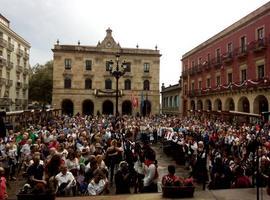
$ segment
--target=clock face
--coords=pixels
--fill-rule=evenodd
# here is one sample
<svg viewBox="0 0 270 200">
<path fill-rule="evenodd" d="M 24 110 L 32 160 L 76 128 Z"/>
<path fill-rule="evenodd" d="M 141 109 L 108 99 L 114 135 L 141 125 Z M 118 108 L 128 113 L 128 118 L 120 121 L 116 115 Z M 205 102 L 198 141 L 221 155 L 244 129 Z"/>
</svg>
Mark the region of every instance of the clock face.
<svg viewBox="0 0 270 200">
<path fill-rule="evenodd" d="M 107 42 L 107 47 L 111 47 L 111 42 Z"/>
</svg>

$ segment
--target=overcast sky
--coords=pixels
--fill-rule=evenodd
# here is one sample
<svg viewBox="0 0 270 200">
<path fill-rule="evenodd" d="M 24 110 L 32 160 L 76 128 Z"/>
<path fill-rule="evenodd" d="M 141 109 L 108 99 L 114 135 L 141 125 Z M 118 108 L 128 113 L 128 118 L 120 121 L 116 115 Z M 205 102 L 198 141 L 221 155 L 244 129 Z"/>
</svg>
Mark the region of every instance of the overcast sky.
<svg viewBox="0 0 270 200">
<path fill-rule="evenodd" d="M 160 83 L 165 83 L 165 86 L 177 83 L 179 79 L 181 70 L 181 59 L 182 55 L 246 15 L 268 2 L 267 0 L 132 0 L 26 0 L 0 0 L 0 13 L 10 20 L 12 29 L 24 38 L 31 43 L 30 63 L 32 66 L 38 63 L 43 64 L 47 61 L 52 59 L 52 54 L 51 49 L 58 38 L 61 44 L 76 44 L 79 39 L 82 45 L 95 45 L 105 37 L 105 31 L 109 26 L 113 31 L 113 37 L 123 47 L 135 48 L 137 44 L 142 48 L 147 48 L 154 49 L 156 44 L 162 55 L 160 66 Z"/>
</svg>

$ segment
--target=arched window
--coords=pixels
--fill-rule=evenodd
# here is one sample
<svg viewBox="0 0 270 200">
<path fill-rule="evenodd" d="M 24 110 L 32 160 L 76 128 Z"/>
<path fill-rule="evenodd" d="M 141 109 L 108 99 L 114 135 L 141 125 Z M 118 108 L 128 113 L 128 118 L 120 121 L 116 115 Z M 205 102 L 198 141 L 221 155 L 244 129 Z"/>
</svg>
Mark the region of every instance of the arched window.
<svg viewBox="0 0 270 200">
<path fill-rule="evenodd" d="M 105 89 L 112 89 L 112 81 L 110 79 L 106 79 L 105 82 Z"/>
<path fill-rule="evenodd" d="M 143 83 L 143 90 L 150 90 L 150 84 L 149 80 L 145 80 Z"/>
<path fill-rule="evenodd" d="M 66 89 L 70 89 L 71 87 L 71 78 L 65 78 L 64 81 L 64 88 Z"/>
<path fill-rule="evenodd" d="M 125 79 L 124 86 L 125 90 L 131 90 L 131 82 L 128 78 L 126 81 Z"/>
<path fill-rule="evenodd" d="M 88 78 L 88 79 L 85 80 L 85 89 L 92 89 L 92 80 Z"/>
</svg>

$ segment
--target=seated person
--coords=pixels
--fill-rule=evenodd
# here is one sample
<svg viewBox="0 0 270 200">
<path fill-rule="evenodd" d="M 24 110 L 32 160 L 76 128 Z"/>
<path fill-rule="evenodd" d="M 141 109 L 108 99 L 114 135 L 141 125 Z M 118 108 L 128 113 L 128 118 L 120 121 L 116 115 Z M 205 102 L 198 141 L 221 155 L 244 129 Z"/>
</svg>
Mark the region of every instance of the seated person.
<svg viewBox="0 0 270 200">
<path fill-rule="evenodd" d="M 234 183 L 233 184 L 233 188 L 247 188 L 251 187 L 251 182 L 248 176 L 244 175 L 244 169 L 242 167 L 238 166 L 236 169 L 235 173 L 236 175 L 236 179 Z"/>
<path fill-rule="evenodd" d="M 33 158 L 33 164 L 30 165 L 27 171 L 27 174 L 29 178 L 29 182 L 32 188 L 36 187 L 40 189 L 45 188 L 45 186 L 47 183 L 44 178 L 44 167 L 41 163 L 40 165 L 40 156 L 37 154 L 35 154 Z"/>
<path fill-rule="evenodd" d="M 100 195 L 104 192 L 108 191 L 108 181 L 101 169 L 96 169 L 94 172 L 94 177 L 90 182 L 87 189 L 89 195 Z"/>
<path fill-rule="evenodd" d="M 60 168 L 60 173 L 57 174 L 55 178 L 58 184 L 57 193 L 62 196 L 69 195 L 73 192 L 72 191 L 76 185 L 76 181 L 72 173 L 67 170 L 67 166 L 63 164 L 62 164 Z"/>
<path fill-rule="evenodd" d="M 183 185 L 183 181 L 181 177 L 175 176 L 175 166 L 173 165 L 169 165 L 168 168 L 168 174 L 163 176 L 162 181 L 162 185 L 165 186 L 179 186 Z"/>
</svg>

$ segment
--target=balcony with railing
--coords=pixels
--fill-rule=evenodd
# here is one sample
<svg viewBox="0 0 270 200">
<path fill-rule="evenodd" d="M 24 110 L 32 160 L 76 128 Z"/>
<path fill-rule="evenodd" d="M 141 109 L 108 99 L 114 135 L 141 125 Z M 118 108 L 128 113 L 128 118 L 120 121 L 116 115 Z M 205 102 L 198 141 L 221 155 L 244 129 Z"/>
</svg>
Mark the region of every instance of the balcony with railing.
<svg viewBox="0 0 270 200">
<path fill-rule="evenodd" d="M 13 44 L 9 42 L 8 42 L 7 46 L 7 50 L 12 52 L 13 50 L 14 52 L 14 44 Z"/>
<path fill-rule="evenodd" d="M 24 51 L 24 59 L 28 60 L 29 58 L 29 53 L 26 51 Z"/>
<path fill-rule="evenodd" d="M 0 78 L 0 83 L 1 87 L 2 85 L 6 85 L 6 79 L 4 78 Z"/>
<path fill-rule="evenodd" d="M 229 64 L 233 62 L 233 52 L 228 52 L 224 54 L 223 53 L 222 59 L 223 57 L 222 61 L 226 64 Z"/>
<path fill-rule="evenodd" d="M 25 75 L 29 74 L 29 69 L 25 67 L 23 69 L 23 74 Z"/>
<path fill-rule="evenodd" d="M 182 77 L 185 78 L 187 77 L 189 73 L 188 70 L 184 70 L 182 73 Z"/>
<path fill-rule="evenodd" d="M 259 53 L 264 51 L 267 47 L 267 38 L 261 38 L 263 39 L 259 39 L 257 40 L 252 42 L 251 45 L 251 49 L 252 49 L 254 53 Z"/>
<path fill-rule="evenodd" d="M 16 83 L 16 89 L 21 89 L 22 87 L 22 83 L 18 81 Z"/>
<path fill-rule="evenodd" d="M 17 99 L 16 97 L 15 101 L 15 105 L 18 106 L 22 104 L 22 99 Z"/>
<path fill-rule="evenodd" d="M 7 65 L 7 60 L 5 58 L 1 57 L 0 58 L 0 67 L 3 67 Z"/>
<path fill-rule="evenodd" d="M 193 67 L 189 69 L 189 75 L 192 76 L 196 74 L 196 69 L 194 65 Z"/>
<path fill-rule="evenodd" d="M 13 80 L 8 80 L 7 78 L 6 83 L 6 87 L 11 87 L 13 84 Z"/>
<path fill-rule="evenodd" d="M 206 61 L 203 63 L 203 67 L 205 71 L 207 71 L 211 69 L 212 65 L 211 61 L 209 60 L 210 61 Z"/>
<path fill-rule="evenodd" d="M 198 74 L 202 73 L 203 71 L 203 65 L 202 64 L 198 64 L 197 69 L 198 70 L 196 70 Z"/>
<path fill-rule="evenodd" d="M 217 56 L 219 57 L 214 57 L 216 58 L 212 59 L 212 63 L 214 67 L 218 69 L 219 68 L 222 66 L 222 61 L 221 56 Z"/>
<path fill-rule="evenodd" d="M 0 45 L 1 47 L 6 48 L 7 46 L 7 41 L 5 39 L 1 38 L 0 39 Z"/>
<path fill-rule="evenodd" d="M 19 57 L 23 56 L 24 51 L 20 49 L 17 49 L 16 53 Z"/>
<path fill-rule="evenodd" d="M 261 79 L 247 80 L 240 82 L 231 83 L 224 85 L 220 85 L 212 88 L 208 88 L 198 89 L 188 91 L 188 96 L 192 98 L 193 97 L 197 97 L 207 95 L 224 93 L 225 92 L 238 91 L 245 90 L 262 89 L 269 88 L 270 84 L 270 79 L 266 78 Z"/>
<path fill-rule="evenodd" d="M 7 97 L 3 98 L 0 98 L 0 105 L 3 106 L 10 106 L 12 101 L 12 99 L 10 98 L 5 98 Z"/>
<path fill-rule="evenodd" d="M 29 85 L 25 83 L 23 85 L 23 90 L 25 90 L 29 88 Z"/>
<path fill-rule="evenodd" d="M 23 67 L 19 65 L 16 65 L 16 72 L 19 73 L 23 72 Z"/>
<path fill-rule="evenodd" d="M 14 64 L 12 63 L 14 62 L 8 61 L 7 62 L 6 68 L 9 70 L 11 70 L 12 69 Z"/>
<path fill-rule="evenodd" d="M 236 49 L 237 58 L 240 59 L 245 59 L 248 55 L 248 46 L 246 45 L 244 45 Z"/>
</svg>

